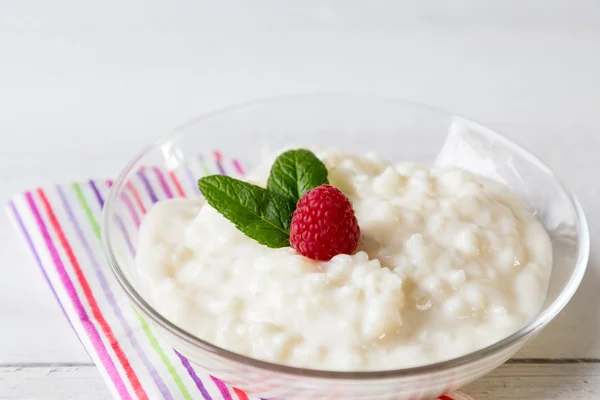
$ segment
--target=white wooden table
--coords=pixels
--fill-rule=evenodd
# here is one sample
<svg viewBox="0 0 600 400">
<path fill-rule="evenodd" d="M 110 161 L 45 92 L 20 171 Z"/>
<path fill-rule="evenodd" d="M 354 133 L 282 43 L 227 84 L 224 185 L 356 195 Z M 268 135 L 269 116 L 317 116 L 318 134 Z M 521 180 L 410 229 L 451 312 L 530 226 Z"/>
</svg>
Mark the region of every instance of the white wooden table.
<svg viewBox="0 0 600 400">
<path fill-rule="evenodd" d="M 474 0 L 409 5 L 393 1 L 308 0 L 301 2 L 261 1 L 249 2 L 128 0 L 93 2 L 70 0 L 2 0 L 0 14 L 0 198 L 4 202 L 14 192 L 41 184 L 91 177 L 113 176 L 144 143 L 198 114 L 227 104 L 270 95 L 321 90 L 369 92 L 398 96 L 446 108 L 478 120 L 509 134 L 534 150 L 558 172 L 579 197 L 587 213 L 592 235 L 592 253 L 588 272 L 578 294 L 558 318 L 513 361 L 464 390 L 478 399 L 600 399 L 600 261 L 595 252 L 600 240 L 600 191 L 598 164 L 600 144 L 600 4 L 596 1 L 504 1 L 486 6 Z M 0 225 L 2 255 L 0 287 L 0 399 L 108 399 L 110 395 L 55 302 L 42 277 L 2 215 Z"/>
</svg>

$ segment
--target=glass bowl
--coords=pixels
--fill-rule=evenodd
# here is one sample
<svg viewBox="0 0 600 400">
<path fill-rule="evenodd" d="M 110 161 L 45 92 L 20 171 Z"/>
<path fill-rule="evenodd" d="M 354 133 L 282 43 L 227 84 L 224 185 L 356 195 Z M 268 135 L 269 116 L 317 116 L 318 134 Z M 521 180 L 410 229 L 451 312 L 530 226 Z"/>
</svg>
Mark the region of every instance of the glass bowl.
<svg viewBox="0 0 600 400">
<path fill-rule="evenodd" d="M 312 94 L 277 98 L 247 103 L 203 116 L 149 145 L 129 163 L 114 183 L 104 209 L 103 241 L 107 258 L 118 281 L 134 305 L 167 342 L 192 362 L 231 385 L 266 398 L 289 399 L 430 399 L 459 388 L 489 372 L 507 360 L 552 320 L 573 296 L 585 272 L 589 250 L 589 238 L 584 214 L 577 200 L 548 167 L 536 157 L 512 141 L 476 123 L 430 107 L 399 100 L 360 95 L 330 94 Z M 433 165 L 455 164 L 501 181 L 523 197 L 549 232 L 553 245 L 553 267 L 546 301 L 537 316 L 519 331 L 490 346 L 457 358 L 414 368 L 368 372 L 337 372 L 295 368 L 257 360 L 222 349 L 179 328 L 155 310 L 140 292 L 134 259 L 140 218 L 157 200 L 181 196 L 199 196 L 195 181 L 204 174 L 215 173 L 239 175 L 260 160 L 263 145 L 276 149 L 293 144 L 337 147 L 360 153 L 370 150 L 391 161 L 411 161 Z"/>
</svg>

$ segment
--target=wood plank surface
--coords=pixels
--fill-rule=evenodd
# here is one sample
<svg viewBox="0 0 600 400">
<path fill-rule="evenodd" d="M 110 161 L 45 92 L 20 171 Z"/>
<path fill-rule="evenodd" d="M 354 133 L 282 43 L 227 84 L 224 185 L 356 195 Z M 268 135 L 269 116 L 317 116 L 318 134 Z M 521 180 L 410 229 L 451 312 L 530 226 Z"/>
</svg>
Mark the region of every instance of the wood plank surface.
<svg viewBox="0 0 600 400">
<path fill-rule="evenodd" d="M 518 360 L 500 367 L 489 375 L 466 387 L 463 391 L 477 400 L 593 400 L 600 399 L 600 363 L 595 361 L 578 363 L 572 361 L 557 364 L 546 361 L 539 363 L 522 362 Z M 0 366 L 0 399 L 25 400 L 106 400 L 112 399 L 106 386 L 95 367 L 91 364 L 65 365 L 51 365 L 40 364 L 31 366 L 19 365 Z"/>
</svg>

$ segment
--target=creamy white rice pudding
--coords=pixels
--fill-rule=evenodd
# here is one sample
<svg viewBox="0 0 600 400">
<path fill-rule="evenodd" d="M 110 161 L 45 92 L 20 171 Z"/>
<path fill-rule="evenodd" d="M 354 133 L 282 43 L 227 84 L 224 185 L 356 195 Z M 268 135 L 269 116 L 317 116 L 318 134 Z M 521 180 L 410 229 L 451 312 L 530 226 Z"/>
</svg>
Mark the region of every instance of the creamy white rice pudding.
<svg viewBox="0 0 600 400">
<path fill-rule="evenodd" d="M 151 304 L 169 320 L 203 339 L 229 350 L 274 363 L 318 369 L 359 371 L 393 369 L 428 364 L 460 356 L 492 344 L 523 327 L 539 310 L 544 301 L 552 264 L 552 247 L 547 233 L 520 199 L 503 186 L 460 169 L 433 169 L 408 163 L 391 164 L 372 155 L 357 155 L 334 151 L 316 152 L 329 171 L 329 183 L 342 190 L 352 202 L 363 238 L 353 255 L 337 255 L 329 261 L 316 261 L 300 255 L 292 247 L 269 249 L 246 236 L 219 213 L 200 199 L 176 199 L 159 202 L 145 217 L 140 232 L 137 262 L 144 293 Z M 264 187 L 273 159 L 266 160 L 247 179 Z"/>
</svg>

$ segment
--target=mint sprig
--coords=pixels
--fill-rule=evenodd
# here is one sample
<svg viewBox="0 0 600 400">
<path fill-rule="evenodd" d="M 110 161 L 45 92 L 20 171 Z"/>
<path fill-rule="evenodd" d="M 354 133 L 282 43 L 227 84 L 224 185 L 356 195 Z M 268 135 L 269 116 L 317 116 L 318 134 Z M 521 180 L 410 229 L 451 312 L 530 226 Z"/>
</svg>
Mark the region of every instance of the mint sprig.
<svg viewBox="0 0 600 400">
<path fill-rule="evenodd" d="M 287 151 L 278 156 L 271 169 L 267 184 L 267 189 L 275 193 L 288 197 L 296 202 L 309 190 L 321 185 L 328 183 L 328 172 L 324 164 L 311 151 L 303 149 Z"/>
<path fill-rule="evenodd" d="M 328 183 L 326 166 L 311 152 L 304 149 L 285 151 L 276 159 L 271 169 L 267 184 L 267 189 L 227 176 L 217 175 L 206 176 L 198 180 L 198 185 L 208 204 L 230 221 L 242 232 L 249 237 L 270 248 L 289 247 L 289 231 L 293 213 L 297 202 L 307 191 L 323 184 Z"/>
<path fill-rule="evenodd" d="M 226 176 L 212 175 L 200 179 L 198 183 L 200 190 L 208 203 L 236 226 L 241 231 L 249 237 L 270 248 L 276 248 L 289 246 L 289 228 L 295 205 L 290 199 L 271 192 L 258 186 Z"/>
</svg>

